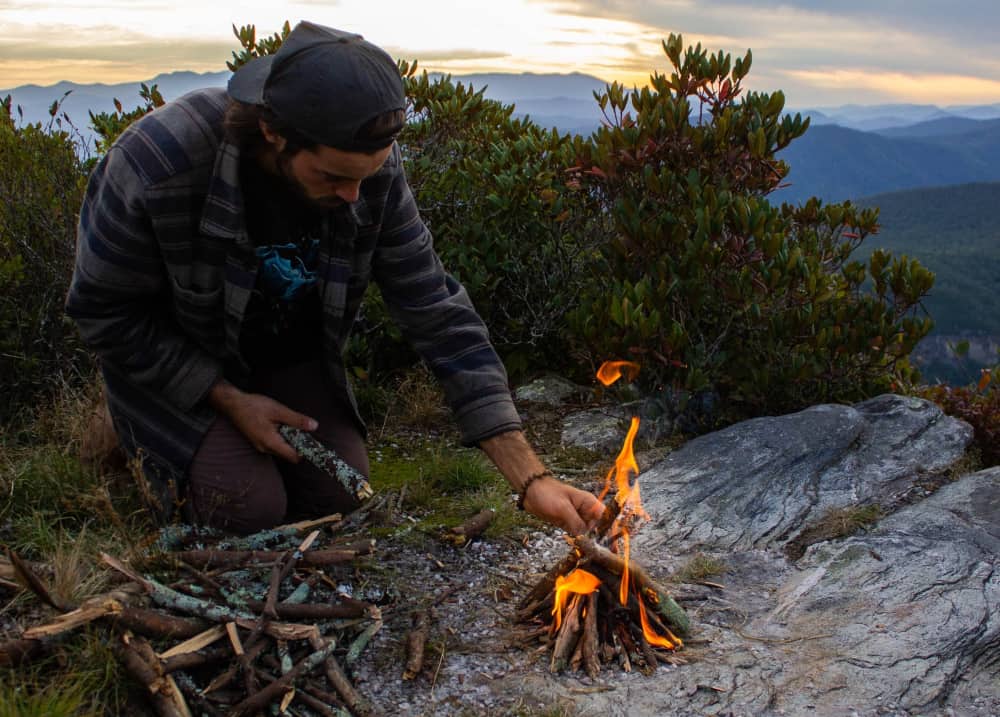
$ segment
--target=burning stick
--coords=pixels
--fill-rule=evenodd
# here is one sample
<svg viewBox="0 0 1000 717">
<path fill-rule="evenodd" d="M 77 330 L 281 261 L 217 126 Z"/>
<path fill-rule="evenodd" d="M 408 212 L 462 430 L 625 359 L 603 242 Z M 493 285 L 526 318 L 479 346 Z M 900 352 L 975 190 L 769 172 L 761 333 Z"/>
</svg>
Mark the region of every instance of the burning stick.
<svg viewBox="0 0 1000 717">
<path fill-rule="evenodd" d="M 627 572 L 629 580 L 635 585 L 636 591 L 654 606 L 667 621 L 671 629 L 683 638 L 690 632 L 690 622 L 684 610 L 672 599 L 667 591 L 655 583 L 648 575 L 642 566 L 634 562 L 627 566 L 622 558 L 585 537 L 579 536 L 573 540 L 574 544 L 580 551 L 583 556 L 612 573 L 620 576 Z"/>
<path fill-rule="evenodd" d="M 364 502 L 374 494 L 365 476 L 344 461 L 335 451 L 324 445 L 311 435 L 303 431 L 283 424 L 278 428 L 283 438 L 304 458 L 314 466 L 330 476 L 337 479 L 347 492 L 359 502 Z"/>
</svg>

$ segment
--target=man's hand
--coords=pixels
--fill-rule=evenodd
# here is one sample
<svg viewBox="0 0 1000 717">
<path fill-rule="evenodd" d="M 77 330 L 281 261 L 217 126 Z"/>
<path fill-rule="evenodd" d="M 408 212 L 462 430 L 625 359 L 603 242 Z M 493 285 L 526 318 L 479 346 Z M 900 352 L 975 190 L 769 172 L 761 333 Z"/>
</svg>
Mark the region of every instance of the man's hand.
<svg viewBox="0 0 1000 717">
<path fill-rule="evenodd" d="M 604 511 L 604 505 L 592 494 L 569 485 L 553 477 L 546 476 L 532 482 L 525 495 L 524 506 L 527 511 L 539 518 L 562 528 L 572 535 L 582 535 L 597 523 Z"/>
<path fill-rule="evenodd" d="M 604 508 L 594 495 L 566 484 L 553 477 L 543 477 L 532 482 L 525 496 L 524 507 L 530 513 L 575 535 L 583 534 L 598 521 L 603 514 Z M 544 471 L 544 466 L 520 430 L 506 432 L 481 441 L 480 446 L 499 469 L 514 490 L 520 492 L 528 477 Z"/>
<path fill-rule="evenodd" d="M 309 431 L 315 430 L 318 424 L 315 420 L 291 409 L 281 403 L 261 394 L 246 393 L 223 380 L 214 385 L 208 395 L 209 402 L 217 410 L 227 416 L 236 427 L 258 451 L 276 456 L 292 463 L 298 463 L 301 457 L 282 437 L 277 430 L 279 425 L 283 424 Z"/>
</svg>

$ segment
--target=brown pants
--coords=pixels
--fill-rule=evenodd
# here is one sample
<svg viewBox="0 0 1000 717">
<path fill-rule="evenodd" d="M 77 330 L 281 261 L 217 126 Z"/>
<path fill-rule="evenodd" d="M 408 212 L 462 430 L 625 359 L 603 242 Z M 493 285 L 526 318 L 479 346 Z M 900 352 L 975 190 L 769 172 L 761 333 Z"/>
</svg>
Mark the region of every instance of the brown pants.
<svg viewBox="0 0 1000 717">
<path fill-rule="evenodd" d="M 336 481 L 305 461 L 295 464 L 258 452 L 226 417 L 220 415 L 210 428 L 191 464 L 183 512 L 188 521 L 243 534 L 248 534 L 284 523 L 352 510 L 359 504 Z M 296 366 L 254 379 L 249 390 L 270 397 L 297 411 L 315 419 L 319 425 L 313 435 L 333 449 L 349 464 L 367 476 L 369 464 L 363 437 L 352 419 L 350 408 L 333 396 L 320 361 Z"/>
</svg>

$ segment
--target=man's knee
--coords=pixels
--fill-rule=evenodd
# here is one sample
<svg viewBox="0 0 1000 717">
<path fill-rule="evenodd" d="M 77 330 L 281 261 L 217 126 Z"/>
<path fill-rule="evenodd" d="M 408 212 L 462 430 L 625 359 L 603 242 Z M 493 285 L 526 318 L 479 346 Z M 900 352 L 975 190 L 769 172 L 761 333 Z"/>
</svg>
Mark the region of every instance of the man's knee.
<svg viewBox="0 0 1000 717">
<path fill-rule="evenodd" d="M 244 535 L 275 527 L 283 522 L 287 511 L 287 497 L 283 489 L 275 490 L 273 481 L 252 481 L 247 481 L 241 491 L 227 491 L 194 483 L 189 488 L 186 504 L 185 517 L 194 523 Z"/>
</svg>

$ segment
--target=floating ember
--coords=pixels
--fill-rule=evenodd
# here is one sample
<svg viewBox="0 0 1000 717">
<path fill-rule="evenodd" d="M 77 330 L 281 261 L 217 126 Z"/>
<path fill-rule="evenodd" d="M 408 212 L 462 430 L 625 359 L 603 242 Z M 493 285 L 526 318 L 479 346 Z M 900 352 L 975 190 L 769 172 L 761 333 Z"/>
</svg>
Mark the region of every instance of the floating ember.
<svg viewBox="0 0 1000 717">
<path fill-rule="evenodd" d="M 648 518 L 641 503 L 633 446 L 640 420 L 634 417 L 620 453 L 608 474 L 599 499 L 604 500 L 614 486 L 616 491 L 606 502 L 604 517 L 590 534 L 569 539 L 571 549 L 568 555 L 541 580 L 521 603 L 517 616 L 518 622 L 542 624 L 531 634 L 552 647 L 550 671 L 559 672 L 569 667 L 575 670 L 583 669 L 591 678 L 596 677 L 602 665 L 617 661 L 628 672 L 635 666 L 650 675 L 660 662 L 683 663 L 674 654 L 689 631 L 690 623 L 686 614 L 663 587 L 654 582 L 642 567 L 630 558 L 630 538 Z M 618 361 L 603 363 L 596 376 L 606 387 L 625 375 L 631 382 L 638 373 L 639 366 L 633 362 Z"/>
</svg>

